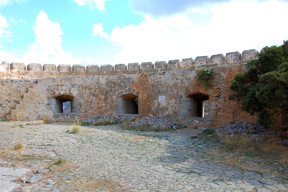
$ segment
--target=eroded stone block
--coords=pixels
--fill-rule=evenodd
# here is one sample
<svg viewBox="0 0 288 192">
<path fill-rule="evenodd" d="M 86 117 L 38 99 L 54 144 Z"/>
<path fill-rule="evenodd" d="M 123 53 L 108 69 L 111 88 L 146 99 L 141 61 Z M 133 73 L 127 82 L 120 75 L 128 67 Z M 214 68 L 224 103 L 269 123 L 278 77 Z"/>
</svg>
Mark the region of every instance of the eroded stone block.
<svg viewBox="0 0 288 192">
<path fill-rule="evenodd" d="M 115 67 L 115 71 L 126 71 L 127 69 L 126 65 L 124 64 L 116 64 Z"/>
<path fill-rule="evenodd" d="M 212 55 L 210 59 L 210 64 L 216 64 L 217 65 L 226 63 L 225 62 L 225 58 L 223 54 L 219 54 L 215 55 Z"/>
<path fill-rule="evenodd" d="M 169 60 L 168 64 L 168 68 L 179 68 L 180 66 L 180 61 L 178 60 Z"/>
<path fill-rule="evenodd" d="M 155 64 L 155 69 L 166 69 L 167 67 L 167 63 L 164 61 L 156 61 Z"/>
<path fill-rule="evenodd" d="M 128 66 L 128 71 L 139 71 L 140 69 L 140 65 L 137 63 L 129 63 Z"/>
<path fill-rule="evenodd" d="M 259 53 L 258 52 L 257 50 L 253 49 L 249 50 L 244 50 L 242 53 L 242 62 L 244 63 L 251 59 L 257 58 Z"/>
<path fill-rule="evenodd" d="M 10 66 L 10 70 L 16 72 L 17 71 L 21 72 L 26 70 L 26 67 L 24 63 L 11 63 Z"/>
<path fill-rule="evenodd" d="M 72 70 L 74 72 L 85 72 L 85 66 L 77 64 L 75 65 L 73 65 Z"/>
<path fill-rule="evenodd" d="M 102 65 L 101 68 L 101 72 L 110 72 L 114 71 L 114 67 L 112 65 L 108 64 L 106 65 Z"/>
<path fill-rule="evenodd" d="M 87 66 L 86 67 L 86 72 L 95 73 L 100 72 L 99 66 L 97 65 L 89 65 Z"/>
<path fill-rule="evenodd" d="M 42 71 L 44 71 L 41 69 L 43 69 L 41 64 L 33 63 L 29 64 L 28 63 L 27 70 L 30 71 L 39 71 L 37 72 Z"/>
<path fill-rule="evenodd" d="M 209 57 L 207 56 L 198 56 L 197 58 L 196 56 L 195 63 L 196 66 L 201 66 L 208 65 L 209 61 Z"/>
<path fill-rule="evenodd" d="M 71 66 L 67 64 L 61 64 L 59 65 L 58 66 L 58 71 L 61 72 L 71 72 Z"/>
<path fill-rule="evenodd" d="M 43 67 L 43 71 L 49 72 L 53 72 L 56 71 L 56 65 L 54 64 L 45 64 Z"/>
<path fill-rule="evenodd" d="M 234 64 L 234 63 L 236 64 L 241 62 L 241 54 L 238 52 L 229 52 L 231 53 L 227 53 L 226 56 L 226 63 L 230 64 Z"/>
<path fill-rule="evenodd" d="M 193 65 L 193 59 L 191 58 L 184 58 L 186 59 L 182 59 L 182 61 L 180 63 L 180 67 L 185 68 L 191 68 Z"/>
<path fill-rule="evenodd" d="M 142 70 L 153 70 L 154 68 L 154 66 L 152 62 L 142 62 L 141 65 Z"/>
</svg>

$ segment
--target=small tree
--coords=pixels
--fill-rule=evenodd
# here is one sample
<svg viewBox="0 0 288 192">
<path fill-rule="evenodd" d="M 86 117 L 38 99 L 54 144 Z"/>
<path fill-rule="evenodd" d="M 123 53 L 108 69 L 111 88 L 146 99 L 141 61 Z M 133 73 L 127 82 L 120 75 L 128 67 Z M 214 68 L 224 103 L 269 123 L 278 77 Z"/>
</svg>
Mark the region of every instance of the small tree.
<svg viewBox="0 0 288 192">
<path fill-rule="evenodd" d="M 265 47 L 261 52 L 258 59 L 250 60 L 247 64 L 247 71 L 237 74 L 232 81 L 230 88 L 233 92 L 230 96 L 230 99 L 238 101 L 242 103 L 242 110 L 243 110 L 251 114 L 257 113 L 258 117 L 258 123 L 263 126 L 267 128 L 274 123 L 274 119 L 273 113 L 288 107 L 288 41 L 284 41 L 283 45 L 279 46 Z"/>
</svg>

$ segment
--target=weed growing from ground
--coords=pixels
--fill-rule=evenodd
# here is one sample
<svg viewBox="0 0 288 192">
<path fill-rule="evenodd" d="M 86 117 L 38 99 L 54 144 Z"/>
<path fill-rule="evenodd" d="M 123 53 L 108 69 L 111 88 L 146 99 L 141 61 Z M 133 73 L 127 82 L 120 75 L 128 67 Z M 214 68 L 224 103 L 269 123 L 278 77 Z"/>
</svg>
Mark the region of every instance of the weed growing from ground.
<svg viewBox="0 0 288 192">
<path fill-rule="evenodd" d="M 80 128 L 78 127 L 73 127 L 71 133 L 74 134 L 79 134 L 80 132 Z"/>
<path fill-rule="evenodd" d="M 279 144 L 280 139 L 275 136 L 267 136 L 263 137 L 255 135 L 252 136 L 239 134 L 240 135 L 230 135 L 226 133 L 223 133 L 218 137 L 213 130 L 205 129 L 199 136 L 202 141 L 210 146 L 213 150 L 218 152 L 214 154 L 211 150 L 210 156 L 216 156 L 212 158 L 220 160 L 223 156 L 223 162 L 233 166 L 243 168 L 256 165 L 260 168 L 262 167 L 267 167 L 268 164 L 273 169 L 279 171 L 278 168 L 281 167 L 288 168 L 288 150 L 287 146 Z M 245 162 L 250 162 L 248 164 Z"/>
<path fill-rule="evenodd" d="M 220 137 L 220 138 L 224 143 L 227 149 L 231 151 L 238 151 L 243 152 L 249 150 L 251 150 L 251 148 L 256 147 L 254 142 L 252 142 L 249 138 L 249 137 L 242 135 L 230 136 L 226 133 L 223 133 Z"/>
<path fill-rule="evenodd" d="M 65 164 L 66 162 L 67 164 L 67 161 L 63 159 L 59 159 L 52 165 L 55 165 L 60 166 Z"/>
<path fill-rule="evenodd" d="M 134 126 L 130 126 L 128 121 L 124 121 L 122 124 L 122 128 L 126 130 L 135 131 L 146 131 L 157 132 L 166 131 L 170 131 L 172 130 L 168 127 L 164 128 L 157 127 L 152 125 L 148 123 L 140 125 Z"/>
<path fill-rule="evenodd" d="M 120 123 L 117 121 L 105 121 L 101 122 L 93 123 L 81 122 L 81 126 L 102 126 L 115 125 Z"/>
<path fill-rule="evenodd" d="M 283 166 L 284 165 L 288 166 L 288 151 L 284 151 L 286 152 L 282 152 L 280 158 L 280 162 Z"/>
<path fill-rule="evenodd" d="M 66 133 L 73 134 L 79 134 L 80 132 L 81 122 L 74 122 L 72 126 L 72 130 L 71 131 L 69 130 L 66 131 Z"/>
<path fill-rule="evenodd" d="M 204 144 L 210 144 L 212 143 L 213 145 L 217 143 L 219 143 L 219 139 L 216 135 L 215 129 L 206 129 L 202 131 L 203 132 L 198 135 L 200 139 L 203 143 Z"/>
<path fill-rule="evenodd" d="M 260 156 L 266 158 L 273 157 L 273 159 L 277 158 L 279 163 L 288 165 L 287 161 L 288 153 L 288 148 L 282 145 L 276 143 L 280 140 L 276 137 L 270 136 L 265 136 L 267 137 L 259 138 L 256 142 L 255 138 L 252 138 L 246 135 L 234 135 L 232 136 L 227 134 L 223 134 L 219 137 L 224 143 L 226 149 L 232 152 L 237 152 L 244 155 L 253 157 L 254 156 Z"/>
<path fill-rule="evenodd" d="M 19 150 L 24 149 L 24 145 L 22 143 L 18 142 L 14 147 L 13 149 L 15 150 Z"/>
<path fill-rule="evenodd" d="M 215 135 L 215 130 L 213 129 L 207 129 L 203 130 L 203 132 L 199 135 L 202 136 Z"/>
<path fill-rule="evenodd" d="M 49 117 L 45 116 L 40 119 L 45 123 L 48 123 L 49 121 Z"/>
</svg>

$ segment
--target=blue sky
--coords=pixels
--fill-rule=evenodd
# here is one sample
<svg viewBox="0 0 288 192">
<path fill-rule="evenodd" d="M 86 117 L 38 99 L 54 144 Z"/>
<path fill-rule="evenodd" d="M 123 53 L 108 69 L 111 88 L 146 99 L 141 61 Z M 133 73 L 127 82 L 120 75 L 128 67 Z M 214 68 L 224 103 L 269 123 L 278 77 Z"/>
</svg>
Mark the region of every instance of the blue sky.
<svg viewBox="0 0 288 192">
<path fill-rule="evenodd" d="M 164 60 L 177 59 L 216 54 L 237 51 L 241 52 L 246 49 L 256 48 L 259 52 L 263 46 L 281 45 L 284 40 L 288 40 L 288 25 L 286 25 L 288 16 L 288 0 L 282 0 L 201 0 L 87 0 L 0 0 L 0 61 L 32 63 L 79 64 L 110 64 Z"/>
</svg>

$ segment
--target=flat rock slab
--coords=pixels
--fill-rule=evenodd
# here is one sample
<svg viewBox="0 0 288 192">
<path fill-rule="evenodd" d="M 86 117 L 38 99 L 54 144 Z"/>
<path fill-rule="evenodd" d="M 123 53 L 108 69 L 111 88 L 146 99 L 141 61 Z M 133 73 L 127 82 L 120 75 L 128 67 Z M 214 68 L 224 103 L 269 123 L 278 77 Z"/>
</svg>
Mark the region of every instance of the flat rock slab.
<svg viewBox="0 0 288 192">
<path fill-rule="evenodd" d="M 10 192 L 16 188 L 20 186 L 20 185 L 14 182 L 13 181 L 19 178 L 20 178 L 29 172 L 31 171 L 29 169 L 21 168 L 10 168 L 0 167 L 0 191 L 3 192 Z"/>
</svg>

